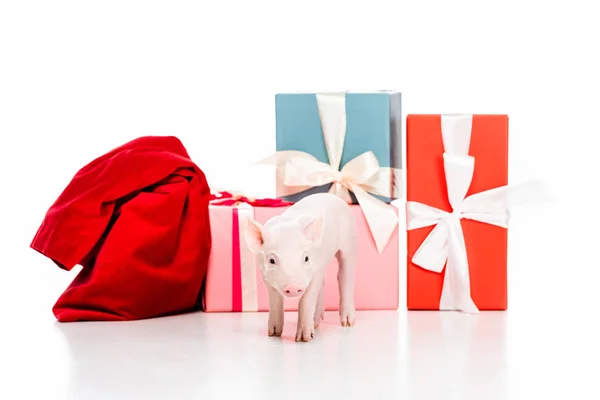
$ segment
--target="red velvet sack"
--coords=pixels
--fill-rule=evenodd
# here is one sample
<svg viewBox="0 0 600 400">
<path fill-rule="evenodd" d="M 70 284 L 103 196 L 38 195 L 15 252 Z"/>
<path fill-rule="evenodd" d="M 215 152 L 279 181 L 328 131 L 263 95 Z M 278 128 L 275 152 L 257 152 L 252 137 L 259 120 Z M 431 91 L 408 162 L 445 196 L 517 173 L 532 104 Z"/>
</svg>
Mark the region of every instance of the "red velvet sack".
<svg viewBox="0 0 600 400">
<path fill-rule="evenodd" d="M 54 305 L 53 311 L 57 319 L 62 322 L 89 320 L 135 320 L 191 311 L 198 306 L 199 294 L 206 271 L 211 245 L 208 205 L 210 198 L 210 190 L 203 172 L 192 162 L 181 142 L 176 137 L 142 137 L 125 144 L 98 158 L 80 170 L 48 211 L 31 245 L 33 249 L 53 260 L 59 267 L 69 270 L 79 263 L 83 269 Z"/>
</svg>

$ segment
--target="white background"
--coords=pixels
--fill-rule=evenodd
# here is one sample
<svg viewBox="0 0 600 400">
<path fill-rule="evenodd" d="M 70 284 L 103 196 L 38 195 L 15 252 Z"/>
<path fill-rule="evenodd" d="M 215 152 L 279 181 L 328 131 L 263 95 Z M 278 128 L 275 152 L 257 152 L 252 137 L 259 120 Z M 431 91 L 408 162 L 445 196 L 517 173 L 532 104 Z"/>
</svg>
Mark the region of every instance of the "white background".
<svg viewBox="0 0 600 400">
<path fill-rule="evenodd" d="M 177 135 L 213 186 L 244 190 L 251 194 L 272 195 L 271 171 L 249 165 L 274 151 L 274 93 L 294 90 L 395 89 L 402 91 L 405 113 L 507 113 L 510 117 L 510 183 L 543 178 L 555 189 L 552 203 L 515 210 L 509 235 L 509 312 L 481 317 L 482 328 L 471 336 L 464 334 L 472 322 L 461 317 L 404 312 L 404 290 L 398 313 L 367 314 L 357 343 L 388 354 L 387 358 L 341 358 L 327 361 L 328 368 L 348 368 L 356 374 L 309 382 L 305 368 L 298 369 L 298 382 L 285 380 L 277 397 L 314 396 L 303 385 L 342 392 L 361 380 L 361 371 L 349 365 L 380 362 L 387 370 L 375 382 L 364 378 L 364 390 L 424 398 L 430 395 L 444 398 L 522 398 L 552 394 L 577 398 L 595 398 L 599 352 L 597 323 L 600 262 L 597 257 L 599 216 L 597 209 L 600 66 L 598 47 L 599 27 L 594 3 L 582 0 L 549 2 L 523 1 L 297 1 L 142 1 L 0 1 L 0 307 L 2 319 L 0 334 L 0 398 L 20 398 L 28 393 L 44 398 L 125 398 L 144 393 L 145 398 L 179 392 L 178 399 L 212 393 L 212 399 L 241 386 L 225 383 L 240 375 L 222 368 L 203 384 L 201 367 L 212 336 L 195 325 L 237 327 L 218 342 L 223 346 L 264 346 L 263 316 L 188 316 L 172 319 L 181 326 L 171 330 L 165 320 L 119 327 L 100 324 L 60 328 L 50 309 L 77 271 L 63 272 L 28 247 L 45 213 L 78 169 L 94 158 L 140 135 Z M 166 360 L 140 355 L 157 351 L 153 340 L 133 352 L 110 349 L 111 340 L 132 344 L 156 334 Z M 334 326 L 322 336 L 316 360 L 343 345 Z M 274 365 L 291 354 L 306 356 L 288 343 L 286 353 L 267 353 Z M 456 328 L 447 337 L 435 329 L 441 318 Z M 262 356 L 224 352 L 231 365 L 247 365 L 235 358 Z M 260 382 L 248 378 L 255 393 L 269 391 L 264 375 Z M 370 329 L 392 332 L 389 346 Z M 80 354 L 69 347 L 89 337 Z M 413 346 L 424 346 L 417 359 L 410 356 Z M 135 375 L 141 365 L 157 372 Z M 93 371 L 82 377 L 76 374 L 80 367 Z M 240 336 L 237 321 L 249 330 Z M 119 374 L 103 375 L 119 366 Z M 475 355 L 462 350 L 467 344 Z"/>
</svg>

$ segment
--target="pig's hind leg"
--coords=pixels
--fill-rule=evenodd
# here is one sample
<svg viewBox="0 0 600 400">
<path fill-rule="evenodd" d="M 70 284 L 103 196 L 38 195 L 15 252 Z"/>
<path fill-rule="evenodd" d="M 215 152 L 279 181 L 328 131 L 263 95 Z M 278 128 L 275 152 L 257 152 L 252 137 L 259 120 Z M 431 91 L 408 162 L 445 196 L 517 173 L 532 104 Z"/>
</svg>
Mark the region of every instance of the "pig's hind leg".
<svg viewBox="0 0 600 400">
<path fill-rule="evenodd" d="M 356 244 L 353 235 L 349 235 L 350 240 L 342 245 L 336 255 L 339 264 L 338 279 L 340 297 L 339 312 L 341 323 L 344 327 L 353 325 L 355 318 L 354 289 L 356 256 Z"/>
</svg>

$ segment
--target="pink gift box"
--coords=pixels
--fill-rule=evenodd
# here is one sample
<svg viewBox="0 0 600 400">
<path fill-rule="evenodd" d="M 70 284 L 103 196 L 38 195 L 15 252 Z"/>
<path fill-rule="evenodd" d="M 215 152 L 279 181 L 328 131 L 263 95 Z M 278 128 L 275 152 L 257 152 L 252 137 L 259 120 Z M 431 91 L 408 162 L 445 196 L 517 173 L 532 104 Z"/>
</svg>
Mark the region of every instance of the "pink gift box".
<svg viewBox="0 0 600 400">
<path fill-rule="evenodd" d="M 212 248 L 206 278 L 203 302 L 205 312 L 269 311 L 268 293 L 255 260 L 255 256 L 250 250 L 244 240 L 245 220 L 244 216 L 248 216 L 263 224 L 272 217 L 283 213 L 287 207 L 252 207 L 246 204 L 240 206 L 214 205 L 209 206 L 212 240 Z M 399 268 L 399 252 L 398 229 L 396 228 L 385 248 L 379 254 L 360 206 L 351 205 L 358 231 L 358 258 L 356 267 L 355 292 L 355 305 L 357 310 L 394 310 L 398 308 Z M 325 310 L 338 311 L 339 303 L 339 294 L 337 278 L 338 265 L 335 259 L 327 266 L 325 281 Z M 298 299 L 289 299 L 285 298 L 285 311 L 297 311 Z"/>
</svg>

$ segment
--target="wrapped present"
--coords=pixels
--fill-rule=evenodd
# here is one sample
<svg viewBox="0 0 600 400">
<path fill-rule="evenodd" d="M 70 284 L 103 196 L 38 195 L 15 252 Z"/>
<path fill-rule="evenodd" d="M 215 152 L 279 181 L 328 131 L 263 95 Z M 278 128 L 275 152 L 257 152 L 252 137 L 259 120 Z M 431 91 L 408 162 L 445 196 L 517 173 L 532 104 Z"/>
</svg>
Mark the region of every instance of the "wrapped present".
<svg viewBox="0 0 600 400">
<path fill-rule="evenodd" d="M 353 204 L 360 202 L 355 191 L 358 186 L 387 202 L 399 197 L 401 177 L 401 93 L 392 91 L 373 92 L 309 93 L 285 93 L 276 95 L 276 148 L 289 169 L 294 169 L 295 180 L 282 166 L 277 172 L 277 196 L 293 202 L 313 193 L 332 191 L 338 192 Z"/>
<path fill-rule="evenodd" d="M 311 194 L 330 191 L 352 204 L 360 204 L 379 251 L 384 249 L 396 225 L 395 211 L 386 203 L 401 196 L 401 96 L 399 92 L 383 91 L 367 93 L 300 93 L 280 94 L 276 95 L 276 153 L 260 162 L 276 166 L 277 197 L 293 202 Z"/>
<path fill-rule="evenodd" d="M 263 224 L 271 218 L 284 212 L 291 204 L 281 199 L 254 199 L 226 192 L 223 196 L 216 196 L 209 207 L 211 231 L 213 242 L 203 294 L 203 307 L 206 312 L 225 312 L 268 311 L 269 306 L 267 289 L 263 281 L 255 256 L 246 243 L 244 233 L 247 226 L 247 216 Z M 357 310 L 398 309 L 398 259 L 399 253 L 398 232 L 396 228 L 384 252 L 379 252 L 370 234 L 366 220 L 359 206 L 351 205 L 357 224 L 359 249 L 357 254 L 358 258 L 355 273 L 355 305 Z M 325 310 L 337 310 L 339 306 L 339 294 L 337 278 L 338 261 L 334 259 L 327 267 L 325 279 Z M 285 298 L 285 311 L 297 311 L 298 299 Z"/>
<path fill-rule="evenodd" d="M 407 120 L 407 253 L 407 309 L 458 310 L 473 313 L 483 310 L 505 310 L 507 306 L 507 231 L 510 208 L 528 199 L 541 189 L 536 181 L 508 187 L 508 117 L 504 115 L 408 115 Z"/>
</svg>

